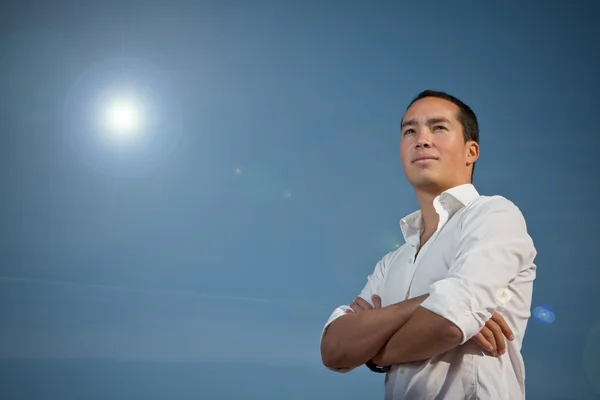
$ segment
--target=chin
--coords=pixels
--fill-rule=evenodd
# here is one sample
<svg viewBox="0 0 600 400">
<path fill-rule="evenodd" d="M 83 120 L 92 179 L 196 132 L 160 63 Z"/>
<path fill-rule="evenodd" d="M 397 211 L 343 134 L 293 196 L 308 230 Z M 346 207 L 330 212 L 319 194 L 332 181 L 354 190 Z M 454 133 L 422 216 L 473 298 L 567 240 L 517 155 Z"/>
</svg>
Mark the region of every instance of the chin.
<svg viewBox="0 0 600 400">
<path fill-rule="evenodd" d="M 442 181 L 432 176 L 426 176 L 420 175 L 422 176 L 414 177 L 408 181 L 414 189 L 428 191 L 437 191 L 440 187 L 444 186 Z"/>
<path fill-rule="evenodd" d="M 425 189 L 429 190 L 432 189 L 436 189 L 441 186 L 438 182 L 430 180 L 420 180 L 412 183 L 412 186 L 416 189 L 421 189 L 425 190 Z"/>
<path fill-rule="evenodd" d="M 416 187 L 423 186 L 429 186 L 438 184 L 440 180 L 438 176 L 430 171 L 420 171 L 416 174 L 412 174 L 412 176 L 408 176 L 408 180 L 412 185 Z"/>
</svg>

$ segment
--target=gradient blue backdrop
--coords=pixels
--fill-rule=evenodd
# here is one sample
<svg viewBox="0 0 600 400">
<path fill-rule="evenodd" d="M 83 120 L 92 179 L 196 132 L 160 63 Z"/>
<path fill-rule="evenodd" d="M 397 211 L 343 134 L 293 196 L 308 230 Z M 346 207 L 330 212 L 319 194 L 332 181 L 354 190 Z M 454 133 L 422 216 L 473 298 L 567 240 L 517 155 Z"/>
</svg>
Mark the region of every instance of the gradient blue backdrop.
<svg viewBox="0 0 600 400">
<path fill-rule="evenodd" d="M 528 400 L 591 399 L 600 397 L 599 200 L 600 195 L 598 113 L 600 35 L 597 28 L 598 1 L 463 1 L 455 2 L 277 1 L 169 2 L 129 0 L 103 2 L 23 1 L 0 5 L 0 345 L 0 398 L 5 399 L 372 399 L 383 398 L 383 378 L 363 368 L 343 376 L 328 371 L 319 362 L 319 335 L 332 309 L 357 295 L 376 262 L 403 241 L 397 221 L 417 207 L 413 192 L 404 179 L 398 154 L 399 122 L 409 99 L 425 88 L 449 91 L 473 106 L 481 123 L 481 155 L 474 182 L 482 194 L 504 194 L 522 209 L 539 252 L 533 306 L 552 306 L 557 319 L 549 325 L 530 322 L 524 346 Z M 154 112 L 153 136 L 137 147 L 94 142 L 84 103 L 111 82 L 140 78 Z"/>
</svg>

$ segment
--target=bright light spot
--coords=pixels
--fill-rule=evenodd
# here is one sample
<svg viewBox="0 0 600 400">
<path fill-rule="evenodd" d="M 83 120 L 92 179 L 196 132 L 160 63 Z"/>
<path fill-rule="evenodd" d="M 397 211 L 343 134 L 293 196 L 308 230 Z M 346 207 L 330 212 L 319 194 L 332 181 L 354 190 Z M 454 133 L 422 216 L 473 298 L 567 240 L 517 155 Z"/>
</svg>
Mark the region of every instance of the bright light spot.
<svg viewBox="0 0 600 400">
<path fill-rule="evenodd" d="M 533 314 L 534 317 L 537 322 L 543 325 L 552 323 L 555 319 L 555 315 L 552 309 L 548 306 L 539 306 L 534 309 Z"/>
<path fill-rule="evenodd" d="M 240 169 L 239 167 L 235 169 L 235 174 L 237 175 L 241 175 L 242 172 L 241 167 Z"/>
<path fill-rule="evenodd" d="M 139 131 L 142 123 L 142 111 L 140 106 L 135 101 L 128 99 L 116 99 L 109 102 L 106 111 L 106 127 L 112 132 L 119 135 L 126 135 L 128 136 Z"/>
</svg>

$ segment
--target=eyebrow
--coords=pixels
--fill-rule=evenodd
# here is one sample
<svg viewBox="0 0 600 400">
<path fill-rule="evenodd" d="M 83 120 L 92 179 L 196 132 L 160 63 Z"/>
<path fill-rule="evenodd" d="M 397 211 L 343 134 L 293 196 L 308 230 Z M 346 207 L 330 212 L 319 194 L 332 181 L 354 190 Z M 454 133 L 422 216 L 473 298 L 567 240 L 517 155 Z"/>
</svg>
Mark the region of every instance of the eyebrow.
<svg viewBox="0 0 600 400">
<path fill-rule="evenodd" d="M 442 117 L 437 117 L 439 118 L 431 118 L 426 121 L 426 125 L 432 125 L 436 124 L 443 123 L 451 124 L 451 121 L 447 119 Z M 418 125 L 418 121 L 415 119 L 409 119 L 411 120 L 403 121 L 401 125 L 401 129 L 403 129 L 408 126 Z"/>
</svg>

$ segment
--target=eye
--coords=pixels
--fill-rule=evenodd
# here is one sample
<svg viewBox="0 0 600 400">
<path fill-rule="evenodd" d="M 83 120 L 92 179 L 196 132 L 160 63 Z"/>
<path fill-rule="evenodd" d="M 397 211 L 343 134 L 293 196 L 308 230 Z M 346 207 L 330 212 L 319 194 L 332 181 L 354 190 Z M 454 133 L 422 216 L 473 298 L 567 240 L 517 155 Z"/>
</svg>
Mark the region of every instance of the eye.
<svg viewBox="0 0 600 400">
<path fill-rule="evenodd" d="M 411 134 L 415 132 L 414 129 L 409 129 L 405 130 L 403 134 L 404 136 L 408 134 Z"/>
<path fill-rule="evenodd" d="M 437 125 L 433 126 L 433 127 L 432 131 L 447 130 L 445 126 L 441 125 Z"/>
</svg>

